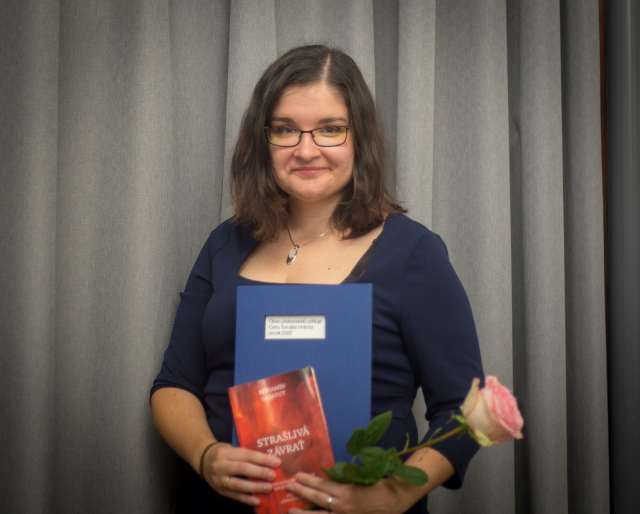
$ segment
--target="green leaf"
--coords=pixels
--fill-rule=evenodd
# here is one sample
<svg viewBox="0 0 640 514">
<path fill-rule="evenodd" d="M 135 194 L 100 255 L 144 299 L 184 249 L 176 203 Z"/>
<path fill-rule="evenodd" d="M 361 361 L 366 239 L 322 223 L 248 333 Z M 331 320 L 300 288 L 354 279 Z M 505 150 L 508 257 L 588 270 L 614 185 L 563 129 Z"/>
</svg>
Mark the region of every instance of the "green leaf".
<svg viewBox="0 0 640 514">
<path fill-rule="evenodd" d="M 383 448 L 376 446 L 368 446 L 363 448 L 358 454 L 358 456 L 363 465 L 373 461 L 379 461 L 385 457 L 385 451 Z"/>
<path fill-rule="evenodd" d="M 358 455 L 362 449 L 365 445 L 365 438 L 366 440 L 365 430 L 361 428 L 357 428 L 353 433 L 349 440 L 347 444 L 347 452 L 352 455 Z"/>
<path fill-rule="evenodd" d="M 345 482 L 345 478 L 343 472 L 344 467 L 348 464 L 345 462 L 337 462 L 331 470 L 325 468 L 321 468 L 324 474 L 329 478 L 335 481 L 341 482 Z"/>
<path fill-rule="evenodd" d="M 398 465 L 398 464 L 396 461 L 396 459 L 392 460 L 388 460 L 389 464 L 387 474 L 387 476 L 391 476 L 396 471 L 394 471 Z M 402 463 L 400 460 L 400 465 L 402 465 Z"/>
<path fill-rule="evenodd" d="M 393 474 L 389 474 L 389 479 L 393 481 L 396 484 L 402 489 L 405 491 L 409 490 L 408 489 L 406 485 L 402 482 L 400 482 Z"/>
<path fill-rule="evenodd" d="M 343 479 L 332 470 L 330 470 L 324 467 L 321 467 L 321 471 L 325 474 L 325 476 L 331 480 L 340 482 Z"/>
<path fill-rule="evenodd" d="M 362 469 L 364 477 L 370 479 L 374 479 L 376 483 L 385 476 L 391 467 L 391 463 L 387 460 L 382 459 L 382 460 L 373 461 L 363 465 Z"/>
<path fill-rule="evenodd" d="M 385 433 L 392 419 L 392 411 L 388 411 L 373 418 L 368 425 L 365 431 L 365 438 L 363 446 L 370 446 L 377 442 Z"/>
<path fill-rule="evenodd" d="M 428 477 L 426 473 L 422 470 L 416 467 L 402 464 L 396 467 L 394 474 L 406 482 L 415 485 L 423 485 L 427 483 Z"/>
<path fill-rule="evenodd" d="M 341 476 L 343 476 L 343 472 L 344 468 L 347 464 L 347 463 L 343 461 L 338 461 L 340 462 L 335 463 L 333 469 L 333 471 Z"/>
<path fill-rule="evenodd" d="M 388 460 L 399 460 L 395 458 L 394 457 L 396 456 L 397 452 L 396 448 L 392 447 L 393 448 L 390 448 L 385 451 L 384 458 Z"/>
<path fill-rule="evenodd" d="M 379 478 L 372 476 L 368 476 L 365 472 L 362 467 L 356 464 L 349 463 L 344 468 L 344 473 L 345 479 L 348 483 L 352 483 L 362 485 L 371 485 L 377 483 L 379 480 Z"/>
<path fill-rule="evenodd" d="M 346 480 L 350 482 L 356 482 L 363 478 L 362 467 L 356 464 L 350 463 L 345 466 L 344 465 L 343 474 Z"/>
</svg>

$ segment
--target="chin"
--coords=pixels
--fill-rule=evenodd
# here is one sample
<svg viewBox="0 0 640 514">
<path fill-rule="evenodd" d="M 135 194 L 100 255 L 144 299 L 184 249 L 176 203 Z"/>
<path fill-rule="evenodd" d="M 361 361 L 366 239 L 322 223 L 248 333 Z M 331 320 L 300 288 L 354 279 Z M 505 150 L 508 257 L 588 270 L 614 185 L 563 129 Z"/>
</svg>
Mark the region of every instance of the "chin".
<svg viewBox="0 0 640 514">
<path fill-rule="evenodd" d="M 334 201 L 337 203 L 341 197 L 341 192 L 333 194 L 327 193 L 328 194 L 322 193 L 319 194 L 315 193 L 303 193 L 289 194 L 290 199 L 301 202 L 309 203 L 330 202 Z"/>
</svg>

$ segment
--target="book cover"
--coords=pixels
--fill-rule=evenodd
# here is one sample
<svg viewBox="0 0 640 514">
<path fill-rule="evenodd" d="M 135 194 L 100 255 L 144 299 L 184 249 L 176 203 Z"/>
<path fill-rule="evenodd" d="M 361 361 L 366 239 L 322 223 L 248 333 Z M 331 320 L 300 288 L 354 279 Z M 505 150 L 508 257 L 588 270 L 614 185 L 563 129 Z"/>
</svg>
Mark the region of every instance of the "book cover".
<svg viewBox="0 0 640 514">
<path fill-rule="evenodd" d="M 261 503 L 256 512 L 262 514 L 282 514 L 293 508 L 307 508 L 309 503 L 286 490 L 286 486 L 298 472 L 312 473 L 324 477 L 320 467 L 332 468 L 334 460 L 325 417 L 314 371 L 310 366 L 300 369 L 239 385 L 229 388 L 230 401 L 240 446 L 281 458 L 282 465 L 274 470 L 276 474 L 273 491 L 267 495 L 260 494 Z"/>
<path fill-rule="evenodd" d="M 365 427 L 371 419 L 372 309 L 372 284 L 345 284 L 341 285 L 270 285 L 240 286 L 238 290 L 234 384 L 239 384 L 309 366 L 313 367 L 321 385 L 325 416 L 336 461 L 348 461 L 352 458 L 346 451 L 346 445 L 355 427 Z M 238 441 L 234 435 L 234 445 Z"/>
</svg>

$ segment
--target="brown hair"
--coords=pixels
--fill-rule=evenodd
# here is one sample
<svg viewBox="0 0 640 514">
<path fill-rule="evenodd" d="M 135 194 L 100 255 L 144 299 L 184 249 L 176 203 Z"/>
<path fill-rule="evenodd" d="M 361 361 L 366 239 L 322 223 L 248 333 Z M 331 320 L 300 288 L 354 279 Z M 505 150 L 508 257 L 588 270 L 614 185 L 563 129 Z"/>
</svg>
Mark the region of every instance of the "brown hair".
<svg viewBox="0 0 640 514">
<path fill-rule="evenodd" d="M 341 201 L 333 213 L 331 223 L 335 229 L 346 233 L 345 238 L 355 238 L 365 234 L 382 223 L 387 215 L 406 212 L 385 187 L 388 162 L 385 137 L 374 100 L 356 63 L 344 52 L 321 45 L 309 45 L 292 49 L 273 62 L 265 71 L 254 89 L 250 103 L 244 114 L 231 165 L 231 192 L 236 209 L 233 221 L 248 227 L 254 237 L 261 241 L 272 241 L 286 225 L 288 195 L 277 186 L 273 177 L 268 143 L 264 128 L 268 124 L 273 110 L 283 91 L 290 87 L 325 83 L 332 87 L 344 100 L 348 108 L 354 147 L 353 179 L 343 192 Z"/>
</svg>

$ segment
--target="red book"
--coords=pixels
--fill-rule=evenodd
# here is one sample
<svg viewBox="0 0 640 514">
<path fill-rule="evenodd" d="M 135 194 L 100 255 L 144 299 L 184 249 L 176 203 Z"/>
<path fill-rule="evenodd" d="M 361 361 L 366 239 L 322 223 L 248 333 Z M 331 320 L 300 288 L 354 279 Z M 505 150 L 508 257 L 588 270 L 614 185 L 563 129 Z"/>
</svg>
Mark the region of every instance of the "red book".
<svg viewBox="0 0 640 514">
<path fill-rule="evenodd" d="M 299 471 L 324 477 L 320 467 L 331 469 L 334 464 L 334 459 L 315 374 L 312 366 L 300 369 L 229 388 L 229 395 L 240 446 L 279 457 L 283 465 L 275 469 L 276 477 L 273 482 L 274 488 L 270 494 L 259 495 L 261 502 L 255 513 L 276 514 L 286 513 L 291 508 L 307 508 L 309 503 L 286 490 L 286 486 Z"/>
</svg>

